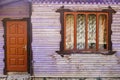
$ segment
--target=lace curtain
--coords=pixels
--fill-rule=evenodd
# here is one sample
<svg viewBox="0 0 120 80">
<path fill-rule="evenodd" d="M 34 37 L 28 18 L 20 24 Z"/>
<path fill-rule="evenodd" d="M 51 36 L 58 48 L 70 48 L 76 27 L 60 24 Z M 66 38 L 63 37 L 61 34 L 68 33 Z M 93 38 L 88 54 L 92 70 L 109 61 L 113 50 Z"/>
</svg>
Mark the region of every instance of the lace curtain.
<svg viewBox="0 0 120 80">
<path fill-rule="evenodd" d="M 85 19 L 86 21 L 86 16 L 84 14 L 81 14 L 77 15 L 77 49 L 85 49 L 85 28 L 86 23 Z"/>
<path fill-rule="evenodd" d="M 102 50 L 107 48 L 106 45 L 107 45 L 106 42 L 107 44 L 106 40 L 107 36 L 107 31 L 106 27 L 107 19 L 106 21 L 107 17 L 106 19 L 107 16 L 103 14 L 104 15 L 100 15 L 99 18 L 99 49 L 103 49 Z"/>
<path fill-rule="evenodd" d="M 74 16 L 71 14 L 67 14 L 66 17 L 66 36 L 65 34 L 66 40 L 66 49 L 73 49 L 74 47 Z"/>
</svg>

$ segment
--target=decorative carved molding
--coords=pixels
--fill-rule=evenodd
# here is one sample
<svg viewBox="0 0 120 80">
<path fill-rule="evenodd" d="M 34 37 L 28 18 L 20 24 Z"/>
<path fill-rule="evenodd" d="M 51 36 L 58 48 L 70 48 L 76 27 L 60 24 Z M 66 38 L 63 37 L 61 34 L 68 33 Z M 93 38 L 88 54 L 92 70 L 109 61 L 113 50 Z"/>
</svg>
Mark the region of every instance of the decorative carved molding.
<svg viewBox="0 0 120 80">
<path fill-rule="evenodd" d="M 107 55 L 114 54 L 115 52 L 116 51 L 112 51 L 112 47 L 111 36 L 112 32 L 111 28 L 112 20 L 112 14 L 117 12 L 115 10 L 110 7 L 112 6 L 108 6 L 108 9 L 104 9 L 101 11 L 83 11 L 77 10 L 79 11 L 74 11 L 69 9 L 65 9 L 64 6 L 61 6 L 60 8 L 55 11 L 59 13 L 60 13 L 60 17 L 61 29 L 60 33 L 61 35 L 60 50 L 61 51 L 55 51 L 63 57 L 66 53 L 68 55 L 69 53 L 69 55 L 73 53 L 85 53 L 83 54 L 88 53 L 99 53 Z M 98 51 L 91 51 L 93 52 L 89 51 L 64 51 L 64 12 L 107 12 L 108 14 L 109 19 L 108 22 L 108 40 L 109 46 L 108 47 L 108 51 L 104 52 Z"/>
</svg>

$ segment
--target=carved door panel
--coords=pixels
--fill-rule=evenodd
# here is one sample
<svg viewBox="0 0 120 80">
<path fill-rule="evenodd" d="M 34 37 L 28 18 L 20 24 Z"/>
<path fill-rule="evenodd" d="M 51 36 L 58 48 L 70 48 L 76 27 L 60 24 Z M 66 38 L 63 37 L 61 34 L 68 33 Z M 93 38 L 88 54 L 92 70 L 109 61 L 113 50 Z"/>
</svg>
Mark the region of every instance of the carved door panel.
<svg viewBox="0 0 120 80">
<path fill-rule="evenodd" d="M 13 72 L 16 71 L 20 72 L 21 71 L 25 71 L 23 72 L 27 71 L 27 21 L 7 21 L 6 24 L 6 60 L 7 58 L 6 63 L 7 67 L 6 67 L 8 72 L 9 70 L 10 72 L 13 71 Z"/>
</svg>

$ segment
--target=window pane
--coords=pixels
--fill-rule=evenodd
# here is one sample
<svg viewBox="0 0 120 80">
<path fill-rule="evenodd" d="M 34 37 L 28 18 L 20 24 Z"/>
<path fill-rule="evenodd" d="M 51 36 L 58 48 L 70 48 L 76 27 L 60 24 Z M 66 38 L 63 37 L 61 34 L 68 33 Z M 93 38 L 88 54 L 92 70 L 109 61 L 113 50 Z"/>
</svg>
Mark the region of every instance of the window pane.
<svg viewBox="0 0 120 80">
<path fill-rule="evenodd" d="M 73 49 L 74 47 L 74 16 L 72 14 L 68 14 L 67 16 L 66 14 L 66 36 L 65 34 L 66 40 L 66 49 Z"/>
<path fill-rule="evenodd" d="M 84 14 L 80 14 L 78 15 L 77 16 L 77 49 L 85 49 L 85 24 L 86 24 L 85 20 L 86 18 Z"/>
<path fill-rule="evenodd" d="M 92 14 L 91 14 L 89 15 L 88 16 L 88 48 L 91 49 L 96 49 L 96 15 Z"/>
<path fill-rule="evenodd" d="M 104 50 L 102 49 L 107 49 L 107 44 L 106 40 L 107 36 L 107 28 L 106 30 L 107 17 L 107 16 L 103 14 L 99 16 L 99 49 Z"/>
</svg>

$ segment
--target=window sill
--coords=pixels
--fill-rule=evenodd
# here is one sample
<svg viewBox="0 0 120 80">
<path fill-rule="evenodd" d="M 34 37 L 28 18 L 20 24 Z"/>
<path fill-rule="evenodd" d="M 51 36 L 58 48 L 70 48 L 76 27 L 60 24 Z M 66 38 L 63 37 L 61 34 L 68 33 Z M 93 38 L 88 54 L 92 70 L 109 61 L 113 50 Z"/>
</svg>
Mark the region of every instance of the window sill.
<svg viewBox="0 0 120 80">
<path fill-rule="evenodd" d="M 99 54 L 108 55 L 112 55 L 116 53 L 116 51 L 112 51 L 108 50 L 110 51 L 56 51 L 57 53 L 63 57 L 65 55 L 78 54 Z"/>
</svg>

